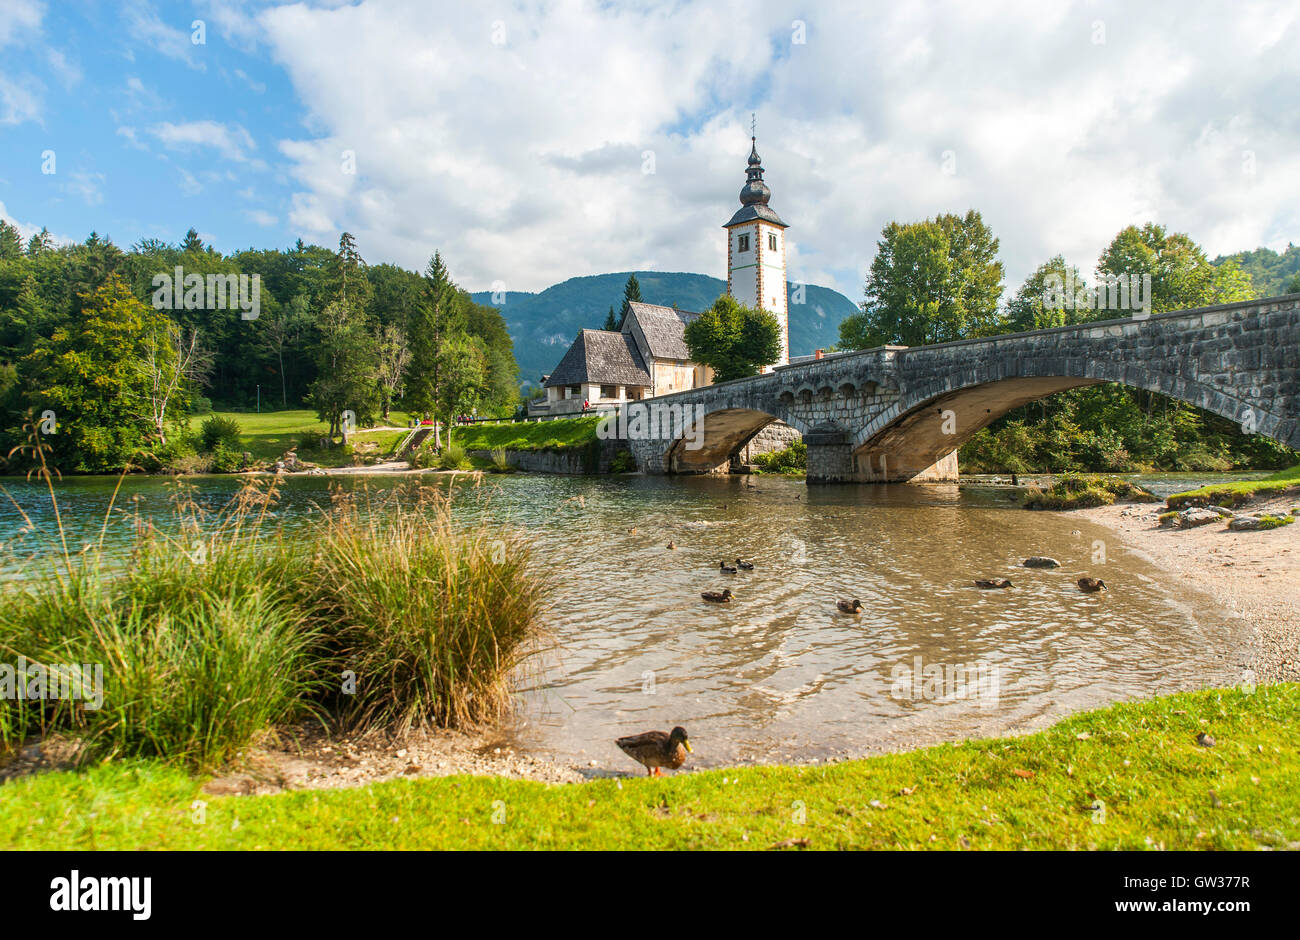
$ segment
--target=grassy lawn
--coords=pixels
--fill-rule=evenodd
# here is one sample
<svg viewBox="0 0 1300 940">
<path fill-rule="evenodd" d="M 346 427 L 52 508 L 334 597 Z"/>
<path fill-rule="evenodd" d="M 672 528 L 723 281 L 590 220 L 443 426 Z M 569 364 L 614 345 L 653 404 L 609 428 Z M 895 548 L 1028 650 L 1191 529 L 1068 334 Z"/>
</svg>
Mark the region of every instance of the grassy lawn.
<svg viewBox="0 0 1300 940">
<path fill-rule="evenodd" d="M 581 447 L 594 440 L 601 416 L 593 415 L 584 417 L 534 422 L 487 424 L 453 428 L 453 441 L 469 450 L 502 448 L 524 450 L 534 450 Z"/>
<path fill-rule="evenodd" d="M 234 419 L 240 426 L 242 448 L 252 454 L 255 459 L 273 461 L 299 442 L 300 435 L 311 430 L 325 435 L 328 426 L 317 418 L 315 410 L 302 409 L 284 411 L 255 413 L 233 412 L 212 412 L 219 416 Z M 354 444 L 369 441 L 377 442 L 381 454 L 391 451 L 407 431 L 360 430 L 350 438 Z M 351 465 L 351 457 L 315 451 L 308 452 L 300 449 L 300 456 L 325 466 Z M 403 427 L 410 422 L 407 413 L 393 411 L 387 423 L 391 426 Z M 191 418 L 191 429 L 196 431 L 209 415 L 196 415 Z"/>
<path fill-rule="evenodd" d="M 1170 509 L 1181 509 L 1189 506 L 1220 505 L 1231 507 L 1246 503 L 1255 495 L 1278 493 L 1293 487 L 1300 488 L 1300 464 L 1259 480 L 1212 484 L 1192 491 L 1171 495 L 1166 501 Z"/>
<path fill-rule="evenodd" d="M 7 783 L 0 790 L 0 849 L 96 849 L 765 848 L 804 839 L 808 848 L 1065 849 L 1237 849 L 1300 847 L 1300 684 L 1183 693 L 1081 714 L 1031 736 L 968 742 L 838 764 L 803 767 L 754 767 L 563 786 L 472 776 L 392 781 L 352 790 L 302 791 L 259 797 L 209 797 L 181 770 L 153 763 L 103 765 L 83 773 L 54 773 Z M 204 822 L 195 822 L 195 799 L 206 801 Z M 1196 743 L 1201 731 L 1214 736 L 1213 748 Z M 708 741 L 695 738 L 696 752 L 707 750 Z"/>
</svg>

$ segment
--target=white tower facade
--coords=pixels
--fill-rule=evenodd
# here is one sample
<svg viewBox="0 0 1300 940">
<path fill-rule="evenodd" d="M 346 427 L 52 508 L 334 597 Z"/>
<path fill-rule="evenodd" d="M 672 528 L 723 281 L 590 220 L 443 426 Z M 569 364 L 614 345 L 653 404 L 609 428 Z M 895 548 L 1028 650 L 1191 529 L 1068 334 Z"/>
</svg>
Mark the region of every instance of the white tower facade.
<svg viewBox="0 0 1300 940">
<path fill-rule="evenodd" d="M 747 169 L 747 181 L 740 194 L 741 207 L 724 227 L 728 234 L 728 293 L 740 304 L 765 310 L 775 315 L 780 326 L 781 352 L 776 365 L 788 364 L 789 356 L 786 256 L 786 224 L 768 205 L 771 193 L 764 181 L 761 160 L 756 151 L 756 139 L 752 138 L 752 146 Z"/>
</svg>

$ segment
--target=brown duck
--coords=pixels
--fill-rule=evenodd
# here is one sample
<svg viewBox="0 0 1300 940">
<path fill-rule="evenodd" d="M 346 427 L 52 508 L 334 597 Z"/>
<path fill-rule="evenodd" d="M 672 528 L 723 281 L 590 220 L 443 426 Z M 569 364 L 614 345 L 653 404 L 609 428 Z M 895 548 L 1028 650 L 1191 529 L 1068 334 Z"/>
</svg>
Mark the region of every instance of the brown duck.
<svg viewBox="0 0 1300 940">
<path fill-rule="evenodd" d="M 677 726 L 669 734 L 658 730 L 616 739 L 616 744 L 625 753 L 646 767 L 650 776 L 662 775 L 661 768 L 677 769 L 685 762 L 687 753 L 693 751 L 684 728 Z"/>
<path fill-rule="evenodd" d="M 716 603 L 727 603 L 731 602 L 733 595 L 729 588 L 721 592 L 702 592 L 701 597 L 706 601 Z"/>
<path fill-rule="evenodd" d="M 1102 590 L 1108 590 L 1104 580 L 1088 577 L 1079 578 L 1077 582 L 1079 589 L 1086 593 L 1093 593 Z"/>
<path fill-rule="evenodd" d="M 837 600 L 837 607 L 840 612 L 847 614 L 857 616 L 863 608 L 858 598 L 851 601 L 843 600 Z"/>
<path fill-rule="evenodd" d="M 974 581 L 975 586 L 982 589 L 1002 589 L 1011 587 L 1013 583 L 1009 580 L 1004 578 L 997 578 L 993 579 L 978 579 Z"/>
</svg>

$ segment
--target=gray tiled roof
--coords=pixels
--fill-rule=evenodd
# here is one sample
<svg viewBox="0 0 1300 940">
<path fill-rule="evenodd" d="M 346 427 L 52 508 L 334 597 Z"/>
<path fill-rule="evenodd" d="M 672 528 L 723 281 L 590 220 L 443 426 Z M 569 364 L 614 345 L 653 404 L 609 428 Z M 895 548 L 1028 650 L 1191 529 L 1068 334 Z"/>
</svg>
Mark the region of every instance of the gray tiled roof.
<svg viewBox="0 0 1300 940">
<path fill-rule="evenodd" d="M 629 317 L 635 317 L 645 338 L 650 356 L 657 359 L 691 360 L 691 356 L 684 340 L 684 331 L 686 324 L 697 318 L 698 313 L 647 303 L 634 302 L 629 305 Z M 631 328 L 625 323 L 625 330 Z"/>
<path fill-rule="evenodd" d="M 774 210 L 764 204 L 754 204 L 741 207 L 723 227 L 729 227 L 757 219 L 765 221 L 783 228 L 789 227 Z"/>
<path fill-rule="evenodd" d="M 545 382 L 545 387 L 552 387 L 590 383 L 642 386 L 651 386 L 650 376 L 630 334 L 584 328 Z"/>
</svg>

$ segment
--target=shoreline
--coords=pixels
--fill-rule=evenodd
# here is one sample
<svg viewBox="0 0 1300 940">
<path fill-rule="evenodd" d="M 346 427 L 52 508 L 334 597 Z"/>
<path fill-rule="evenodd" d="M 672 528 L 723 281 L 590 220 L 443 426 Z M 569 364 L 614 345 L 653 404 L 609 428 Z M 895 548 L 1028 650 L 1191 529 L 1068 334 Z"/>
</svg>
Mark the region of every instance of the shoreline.
<svg viewBox="0 0 1300 940">
<path fill-rule="evenodd" d="M 1189 590 L 1201 594 L 1230 616 L 1241 619 L 1249 628 L 1246 667 L 1254 673 L 1254 682 L 1300 681 L 1300 530 L 1296 524 L 1263 531 L 1229 531 L 1224 526 L 1208 525 L 1190 529 L 1161 527 L 1155 519 L 1160 510 L 1153 505 L 1117 503 L 1112 505 L 1067 511 L 1068 515 L 1080 517 L 1114 532 L 1124 546 L 1186 584 Z M 1286 512 L 1296 501 L 1294 494 L 1251 501 L 1250 512 Z"/>
</svg>

